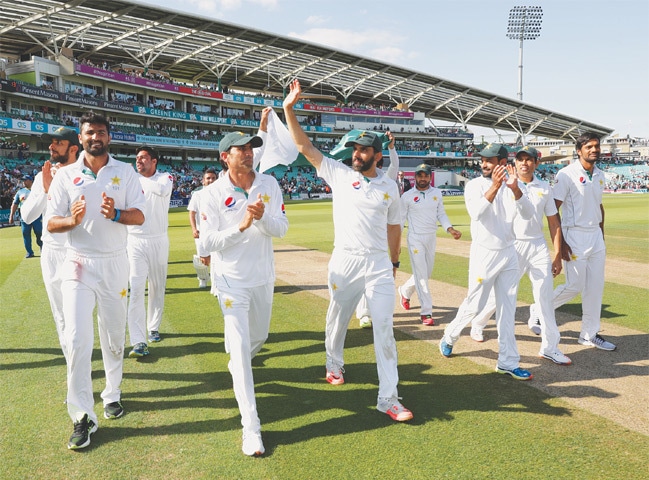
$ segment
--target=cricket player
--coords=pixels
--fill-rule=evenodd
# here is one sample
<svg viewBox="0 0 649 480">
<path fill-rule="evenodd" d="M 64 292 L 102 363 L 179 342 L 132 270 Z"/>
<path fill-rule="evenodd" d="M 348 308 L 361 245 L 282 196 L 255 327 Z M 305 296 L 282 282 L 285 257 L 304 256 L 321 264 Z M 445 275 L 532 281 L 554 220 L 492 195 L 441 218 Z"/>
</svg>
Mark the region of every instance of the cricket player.
<svg viewBox="0 0 649 480">
<path fill-rule="evenodd" d="M 54 175 L 58 169 L 71 165 L 75 162 L 80 149 L 79 134 L 73 130 L 62 127 L 49 134 L 43 134 L 40 139 L 49 143 L 50 159 L 44 163 L 42 171 L 37 174 L 32 187 L 32 191 L 21 207 L 21 216 L 28 224 L 42 216 L 45 226 L 52 214 L 47 201 L 49 189 Z M 65 342 L 60 270 L 62 264 L 65 257 L 67 235 L 63 233 L 51 233 L 45 228 L 42 234 L 43 243 L 40 260 L 43 280 L 48 297 L 62 351 L 67 360 L 67 350 Z"/>
<path fill-rule="evenodd" d="M 562 169 L 557 173 L 552 192 L 557 208 L 561 210 L 560 216 L 563 235 L 562 254 L 565 264 L 566 283 L 558 286 L 554 291 L 553 305 L 555 310 L 581 293 L 582 303 L 582 324 L 578 343 L 608 351 L 616 350 L 616 345 L 605 339 L 598 333 L 601 327 L 601 310 L 604 282 L 606 248 L 604 238 L 604 220 L 605 216 L 602 198 L 605 182 L 605 175 L 596 165 L 601 151 L 599 137 L 593 133 L 586 133 L 579 136 L 576 140 L 577 161 Z"/>
<path fill-rule="evenodd" d="M 146 340 L 148 331 L 148 341 L 153 343 L 161 341 L 159 333 L 164 306 L 169 249 L 168 228 L 169 206 L 173 185 L 172 175 L 157 171 L 158 155 L 152 147 L 142 146 L 136 150 L 136 168 L 139 174 L 139 179 L 145 197 L 144 224 L 128 226 L 127 251 L 129 259 L 129 275 L 130 293 L 127 316 L 130 340 L 132 347 L 129 357 L 140 357 L 150 354 Z M 148 307 L 145 312 L 145 289 L 148 279 Z"/>
<path fill-rule="evenodd" d="M 288 128 L 298 149 L 316 169 L 319 176 L 331 186 L 333 194 L 334 248 L 329 264 L 328 283 L 331 298 L 326 320 L 326 380 L 333 385 L 343 384 L 343 350 L 347 329 L 355 308 L 364 292 L 367 297 L 373 323 L 373 333 L 379 383 L 377 409 L 396 421 L 406 421 L 413 418 L 412 412 L 400 403 L 397 390 L 398 378 L 396 342 L 393 333 L 393 314 L 395 295 L 394 279 L 398 266 L 401 233 L 398 185 L 375 166 L 382 157 L 382 143 L 375 133 L 363 132 L 344 145 L 354 149 L 351 168 L 326 156 L 314 147 L 299 124 L 294 107 L 300 98 L 301 88 L 297 78 L 290 85 L 290 92 L 284 101 L 283 106 Z"/>
<path fill-rule="evenodd" d="M 386 131 L 386 135 L 389 141 L 388 146 L 388 150 L 390 161 L 390 165 L 385 173 L 386 176 L 396 181 L 399 170 L 400 160 L 395 147 L 395 137 L 390 131 Z M 359 324 L 360 328 L 371 328 L 372 324 L 371 321 L 371 316 L 366 296 L 364 294 L 356 307 L 356 316 L 359 320 Z M 378 168 L 382 168 L 382 164 L 377 164 Z"/>
<path fill-rule="evenodd" d="M 538 151 L 532 147 L 526 146 L 516 153 L 515 165 L 518 179 L 526 185 L 528 197 L 534 208 L 534 214 L 528 221 L 516 214 L 513 224 L 516 238 L 515 242 L 521 278 L 527 273 L 532 285 L 533 294 L 537 307 L 530 309 L 529 328 L 542 339 L 539 356 L 550 360 L 559 365 L 570 365 L 572 360 L 559 350 L 560 333 L 557 327 L 552 302 L 553 278 L 561 272 L 561 233 L 560 222 L 549 184 L 537 178 L 534 173 L 539 161 Z M 485 309 L 472 321 L 471 338 L 479 342 L 484 341 L 483 328 L 496 310 L 495 296 L 492 291 Z M 547 218 L 555 254 L 551 261 L 543 231 L 544 216 Z M 540 321 L 537 325 L 535 317 L 539 317 Z M 535 309 L 539 309 L 539 314 L 535 315 Z"/>
<path fill-rule="evenodd" d="M 191 198 L 187 208 L 189 212 L 189 218 L 193 236 L 196 245 L 197 253 L 193 258 L 193 262 L 199 282 L 199 288 L 206 288 L 210 275 L 210 268 L 202 263 L 198 254 L 200 247 L 200 224 L 201 220 L 199 215 L 202 191 L 207 186 L 214 182 L 218 177 L 216 170 L 211 166 L 204 171 L 202 178 L 202 187 L 192 192 Z"/>
<path fill-rule="evenodd" d="M 67 348 L 67 409 L 75 427 L 68 443 L 68 449 L 80 449 L 90 445 L 90 435 L 97 430 L 97 417 L 94 411 L 91 360 L 94 341 L 93 311 L 96 305 L 98 328 L 106 381 L 106 386 L 101 395 L 104 407 L 104 417 L 109 419 L 122 417 L 124 410 L 120 400 L 126 325 L 128 284 L 127 225 L 141 225 L 144 221 L 145 198 L 136 173 L 131 165 L 116 160 L 108 153 L 110 125 L 106 118 L 90 111 L 80 118 L 80 140 L 84 150 L 75 163 L 58 171 L 51 184 L 48 201 L 52 212 L 47 228 L 52 233 L 67 233 L 67 252 L 60 271 L 62 284 L 65 343 Z"/>
<path fill-rule="evenodd" d="M 532 380 L 532 374 L 519 366 L 520 356 L 517 348 L 514 329 L 516 301 L 519 276 L 519 269 L 514 240 L 513 220 L 516 215 L 521 215 L 525 220 L 533 216 L 533 207 L 523 190 L 525 186 L 518 181 L 514 167 L 507 164 L 508 153 L 506 148 L 499 144 L 488 144 L 480 153 L 482 160 L 482 176 L 469 181 L 465 189 L 465 204 L 471 219 L 471 230 L 472 240 L 469 263 L 469 281 L 468 294 L 459 308 L 456 317 L 446 328 L 439 345 L 441 354 L 449 358 L 463 328 L 485 308 L 491 289 L 495 291 L 499 351 L 496 372 L 507 374 L 518 380 Z"/>
<path fill-rule="evenodd" d="M 255 171 L 253 165 L 253 148 L 262 146 L 262 139 L 257 136 L 248 136 L 240 132 L 233 132 L 226 135 L 219 144 L 220 158 L 226 169 L 217 181 L 205 188 L 202 194 L 200 214 L 202 218 L 200 256 L 205 262 L 216 261 L 219 266 L 214 278 L 219 292 L 218 298 L 224 319 L 225 350 L 230 354 L 229 370 L 232 376 L 235 395 L 240 410 L 243 429 L 242 452 L 250 456 L 262 455 L 265 451 L 261 435 L 261 424 L 257 411 L 251 360 L 260 351 L 268 336 L 271 316 L 275 276 L 272 237 L 282 238 L 288 230 L 288 220 L 285 215 L 282 192 L 275 178 Z"/>
<path fill-rule="evenodd" d="M 461 239 L 461 232 L 453 228 L 444 208 L 441 190 L 431 186 L 431 166 L 426 164 L 420 164 L 415 171 L 415 187 L 405 192 L 401 197 L 402 227 L 408 222 L 408 250 L 410 257 L 413 274 L 398 290 L 400 297 L 400 304 L 407 311 L 410 307 L 410 297 L 416 289 L 420 303 L 420 317 L 423 325 L 431 326 L 435 324 L 432 316 L 433 304 L 428 282 L 433 270 L 434 265 L 438 222 L 455 240 Z"/>
</svg>

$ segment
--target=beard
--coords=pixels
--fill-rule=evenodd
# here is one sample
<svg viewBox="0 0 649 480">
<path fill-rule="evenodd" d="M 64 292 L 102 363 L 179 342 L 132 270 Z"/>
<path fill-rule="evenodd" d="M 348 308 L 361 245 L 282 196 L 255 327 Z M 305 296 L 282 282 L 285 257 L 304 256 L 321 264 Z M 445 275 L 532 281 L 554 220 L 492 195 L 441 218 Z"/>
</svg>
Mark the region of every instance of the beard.
<svg viewBox="0 0 649 480">
<path fill-rule="evenodd" d="M 430 181 L 422 180 L 418 181 L 416 181 L 416 186 L 418 190 L 427 190 L 430 186 Z"/>
<path fill-rule="evenodd" d="M 101 156 L 107 153 L 108 151 L 108 145 L 106 144 L 101 143 L 101 145 L 97 144 L 88 143 L 84 145 L 84 150 L 88 153 L 94 156 Z"/>
<path fill-rule="evenodd" d="M 64 165 L 68 163 L 69 157 L 69 148 L 63 153 L 65 154 L 51 153 L 51 156 L 50 161 L 53 163 L 59 163 Z"/>
<path fill-rule="evenodd" d="M 367 171 L 370 170 L 374 162 L 374 155 L 372 158 L 365 162 L 363 162 L 360 158 L 358 159 L 352 159 L 352 169 L 355 171 L 362 173 Z M 356 160 L 358 160 L 359 164 Z"/>
</svg>

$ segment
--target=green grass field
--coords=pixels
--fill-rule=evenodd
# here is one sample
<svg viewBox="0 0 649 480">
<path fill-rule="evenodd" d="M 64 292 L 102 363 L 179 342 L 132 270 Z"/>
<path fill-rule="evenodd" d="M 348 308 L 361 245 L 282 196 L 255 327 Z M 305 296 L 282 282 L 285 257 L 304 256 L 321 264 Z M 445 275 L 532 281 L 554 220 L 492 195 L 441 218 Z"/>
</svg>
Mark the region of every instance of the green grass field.
<svg viewBox="0 0 649 480">
<path fill-rule="evenodd" d="M 102 418 L 89 448 L 74 453 L 65 447 L 72 428 L 63 402 L 66 390 L 65 367 L 36 259 L 25 260 L 19 228 L 0 229 L 0 285 L 2 340 L 0 347 L 3 411 L 0 421 L 0 452 L 3 478 L 191 479 L 232 478 L 251 479 L 500 478 L 515 479 L 548 478 L 593 479 L 606 478 L 647 479 L 649 438 L 500 375 L 461 356 L 446 362 L 429 344 L 397 332 L 402 397 L 416 418 L 408 424 L 397 424 L 375 410 L 377 380 L 371 333 L 352 324 L 346 341 L 346 384 L 335 388 L 324 381 L 324 327 L 327 301 L 278 281 L 269 341 L 253 363 L 258 403 L 267 454 L 257 459 L 245 457 L 240 450 L 241 430 L 223 345 L 222 318 L 215 298 L 198 288 L 191 260 L 194 248 L 185 210 L 170 213 L 171 250 L 162 343 L 152 346 L 150 356 L 141 361 L 126 358 L 122 398 L 127 414 L 111 422 Z M 606 202 L 609 257 L 637 261 L 642 269 L 649 265 L 649 196 L 607 197 Z M 282 243 L 332 251 L 330 203 L 294 203 L 286 206 L 291 226 Z M 647 290 L 606 284 L 604 321 L 635 327 L 647 333 Z M 441 254 L 436 263 L 435 278 L 459 285 L 466 284 L 466 259 Z M 98 341 L 93 356 L 94 386 L 97 414 L 102 411 L 99 393 L 105 386 Z M 457 225 L 468 224 L 461 197 L 445 199 L 449 215 Z M 622 290 L 632 292 L 620 298 Z"/>
</svg>

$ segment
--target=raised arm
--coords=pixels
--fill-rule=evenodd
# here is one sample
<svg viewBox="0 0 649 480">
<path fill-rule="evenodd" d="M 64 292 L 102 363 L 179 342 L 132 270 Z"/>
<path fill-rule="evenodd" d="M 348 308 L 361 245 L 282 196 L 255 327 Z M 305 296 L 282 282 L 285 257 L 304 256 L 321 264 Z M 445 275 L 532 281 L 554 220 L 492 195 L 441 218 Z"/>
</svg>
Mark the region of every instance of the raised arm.
<svg viewBox="0 0 649 480">
<path fill-rule="evenodd" d="M 289 95 L 284 99 L 283 106 L 288 129 L 291 136 L 298 149 L 317 170 L 322 163 L 323 155 L 311 142 L 308 137 L 299 124 L 294 108 L 300 97 L 301 89 L 299 81 L 296 79 L 291 82 Z"/>
</svg>

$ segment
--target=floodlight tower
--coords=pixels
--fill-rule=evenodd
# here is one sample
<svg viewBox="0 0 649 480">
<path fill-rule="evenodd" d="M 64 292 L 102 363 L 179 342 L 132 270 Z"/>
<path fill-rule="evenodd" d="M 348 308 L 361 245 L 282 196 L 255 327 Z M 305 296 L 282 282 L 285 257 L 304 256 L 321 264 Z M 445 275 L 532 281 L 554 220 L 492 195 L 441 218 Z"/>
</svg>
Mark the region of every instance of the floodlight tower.
<svg viewBox="0 0 649 480">
<path fill-rule="evenodd" d="M 510 9 L 506 36 L 510 39 L 519 40 L 519 55 L 518 78 L 518 98 L 521 102 L 523 98 L 522 88 L 523 70 L 523 46 L 524 40 L 533 40 L 539 37 L 541 33 L 541 26 L 543 13 L 541 6 L 516 6 Z"/>
</svg>

